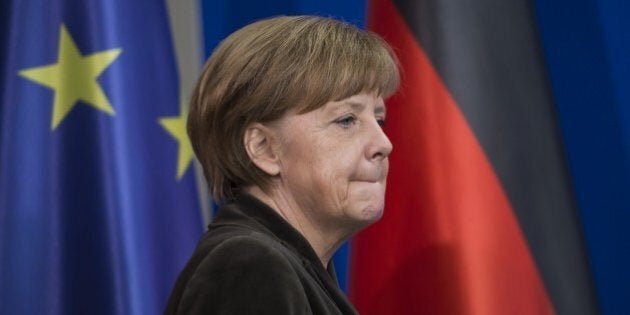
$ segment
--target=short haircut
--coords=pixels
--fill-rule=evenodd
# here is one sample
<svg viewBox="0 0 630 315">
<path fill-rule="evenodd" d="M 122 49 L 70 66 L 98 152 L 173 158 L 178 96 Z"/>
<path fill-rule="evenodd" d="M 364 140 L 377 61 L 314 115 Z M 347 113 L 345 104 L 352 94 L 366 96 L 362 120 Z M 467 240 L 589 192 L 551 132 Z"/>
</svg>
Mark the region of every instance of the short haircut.
<svg viewBox="0 0 630 315">
<path fill-rule="evenodd" d="M 363 92 L 372 92 L 387 98 L 397 89 L 400 80 L 396 57 L 390 47 L 379 36 L 335 19 L 313 16 L 282 16 L 262 20 L 248 25 L 233 33 L 219 44 L 207 62 L 192 94 L 187 128 L 193 148 L 201 164 L 212 196 L 219 201 L 234 196 L 239 189 L 255 184 L 265 191 L 268 187 L 271 178 L 251 162 L 244 145 L 244 134 L 249 125 L 256 122 L 267 123 L 277 120 L 291 110 L 302 114 L 319 108 L 331 101 L 338 101 Z"/>
</svg>

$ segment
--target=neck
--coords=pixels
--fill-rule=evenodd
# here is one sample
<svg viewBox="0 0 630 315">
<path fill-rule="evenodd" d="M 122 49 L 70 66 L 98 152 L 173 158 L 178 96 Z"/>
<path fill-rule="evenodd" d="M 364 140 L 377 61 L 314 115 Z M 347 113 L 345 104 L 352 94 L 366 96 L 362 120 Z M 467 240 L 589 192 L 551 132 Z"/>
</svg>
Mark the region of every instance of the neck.
<svg viewBox="0 0 630 315">
<path fill-rule="evenodd" d="M 324 226 L 318 222 L 313 217 L 308 215 L 310 212 L 300 208 L 293 198 L 276 190 L 266 193 L 257 186 L 252 186 L 245 190 L 249 193 L 268 205 L 282 217 L 306 239 L 314 250 L 325 269 L 336 251 L 353 233 L 338 228 L 337 229 Z"/>
</svg>

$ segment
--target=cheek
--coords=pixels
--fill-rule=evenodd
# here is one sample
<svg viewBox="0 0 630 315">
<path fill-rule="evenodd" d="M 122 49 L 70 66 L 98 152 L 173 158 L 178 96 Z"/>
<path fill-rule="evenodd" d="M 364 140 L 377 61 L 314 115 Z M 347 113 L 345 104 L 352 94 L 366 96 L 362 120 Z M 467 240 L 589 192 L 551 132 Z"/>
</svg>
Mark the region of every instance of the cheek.
<svg viewBox="0 0 630 315">
<path fill-rule="evenodd" d="M 337 199 L 337 206 L 340 208 L 345 208 L 349 206 L 348 203 L 355 199 L 357 193 L 362 194 L 366 193 L 353 180 L 360 176 L 359 167 L 361 163 L 360 159 L 356 158 L 356 155 L 347 155 L 339 156 L 339 157 L 335 159 L 332 165 L 329 169 L 330 173 L 328 174 L 329 178 L 330 187 L 335 190 L 334 192 Z"/>
<path fill-rule="evenodd" d="M 292 137 L 290 142 L 285 143 L 284 158 L 287 164 L 289 173 L 288 183 L 293 190 L 314 202 L 325 203 L 330 207 L 337 208 L 344 207 L 348 201 L 350 179 L 357 174 L 357 170 L 363 156 L 360 147 L 360 143 L 341 137 L 318 133 L 313 133 Z"/>
<path fill-rule="evenodd" d="M 314 184 L 319 187 L 312 187 L 320 190 L 324 198 L 336 208 L 344 208 L 349 198 L 349 190 L 350 180 L 356 172 L 357 161 L 351 159 L 351 156 L 342 154 L 324 154 L 321 152 L 312 170 L 313 174 L 317 181 Z"/>
</svg>

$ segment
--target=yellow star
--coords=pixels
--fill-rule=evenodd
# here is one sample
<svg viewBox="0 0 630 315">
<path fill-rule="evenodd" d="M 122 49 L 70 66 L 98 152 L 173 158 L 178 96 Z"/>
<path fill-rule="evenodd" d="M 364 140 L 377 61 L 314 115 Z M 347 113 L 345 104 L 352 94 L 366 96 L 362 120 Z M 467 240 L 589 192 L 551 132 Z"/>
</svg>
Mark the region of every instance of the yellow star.
<svg viewBox="0 0 630 315">
<path fill-rule="evenodd" d="M 177 180 L 180 180 L 188 168 L 192 161 L 194 156 L 191 144 L 187 134 L 186 123 L 188 112 L 185 102 L 182 101 L 180 105 L 180 115 L 176 116 L 166 117 L 159 119 L 159 123 L 179 144 L 177 168 Z"/>
<path fill-rule="evenodd" d="M 82 101 L 91 106 L 113 116 L 115 112 L 96 79 L 119 55 L 122 49 L 112 49 L 83 56 L 80 52 L 64 25 L 61 26 L 57 63 L 23 70 L 19 72 L 20 76 L 55 90 L 51 127 L 53 131 L 68 114 L 78 101 Z"/>
</svg>

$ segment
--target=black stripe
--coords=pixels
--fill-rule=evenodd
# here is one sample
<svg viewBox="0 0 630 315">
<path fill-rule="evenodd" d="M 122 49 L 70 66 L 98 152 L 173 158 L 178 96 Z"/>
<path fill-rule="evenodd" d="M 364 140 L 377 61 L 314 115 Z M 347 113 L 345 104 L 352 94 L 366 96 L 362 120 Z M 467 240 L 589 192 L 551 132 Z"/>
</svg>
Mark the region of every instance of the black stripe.
<svg viewBox="0 0 630 315">
<path fill-rule="evenodd" d="M 394 0 L 397 6 L 449 89 L 481 144 L 507 193 L 529 245 L 553 304 L 558 314 L 597 314 L 595 294 L 586 256 L 579 218 L 573 197 L 549 87 L 531 7 L 527 0 L 417 0 Z"/>
</svg>

